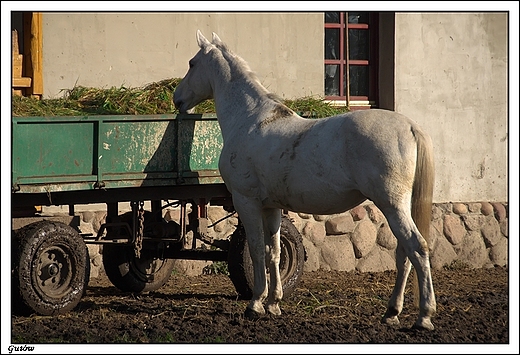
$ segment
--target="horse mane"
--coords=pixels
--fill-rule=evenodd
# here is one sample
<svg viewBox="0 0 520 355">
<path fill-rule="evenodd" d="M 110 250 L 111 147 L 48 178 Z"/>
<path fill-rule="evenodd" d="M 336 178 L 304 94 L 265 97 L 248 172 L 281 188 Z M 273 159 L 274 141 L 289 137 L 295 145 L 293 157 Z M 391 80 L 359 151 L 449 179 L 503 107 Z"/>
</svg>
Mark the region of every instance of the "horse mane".
<svg viewBox="0 0 520 355">
<path fill-rule="evenodd" d="M 281 98 L 275 94 L 268 91 L 265 87 L 260 81 L 256 73 L 252 70 L 247 62 L 241 57 L 232 52 L 229 48 L 225 43 L 217 43 L 219 44 L 214 44 L 221 52 L 230 65 L 241 73 L 247 78 L 249 82 L 259 86 L 263 89 L 269 98 L 279 103 L 283 103 Z"/>
<path fill-rule="evenodd" d="M 282 98 L 277 94 L 270 92 L 267 95 L 269 99 L 270 99 L 276 102 L 285 106 L 286 106 Z"/>
<path fill-rule="evenodd" d="M 264 90 L 266 94 L 269 99 L 286 108 L 291 112 L 292 112 L 285 104 L 282 98 L 278 95 L 274 93 L 268 91 L 265 87 L 260 81 L 256 73 L 252 70 L 247 62 L 241 57 L 236 54 L 223 42 L 213 43 L 217 49 L 219 49 L 223 55 L 230 65 L 230 67 L 233 62 L 235 70 L 236 69 L 243 74 L 247 78 L 249 82 L 260 87 Z"/>
</svg>

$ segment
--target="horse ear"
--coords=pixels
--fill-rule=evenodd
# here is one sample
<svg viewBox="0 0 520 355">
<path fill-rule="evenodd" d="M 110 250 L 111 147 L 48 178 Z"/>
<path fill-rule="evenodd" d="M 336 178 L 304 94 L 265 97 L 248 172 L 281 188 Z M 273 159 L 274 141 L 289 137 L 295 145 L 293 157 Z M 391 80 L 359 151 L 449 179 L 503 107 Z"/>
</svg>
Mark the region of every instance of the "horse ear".
<svg viewBox="0 0 520 355">
<path fill-rule="evenodd" d="M 213 44 L 223 46 L 224 44 L 217 34 L 214 31 L 212 34 L 212 42 Z"/>
<path fill-rule="evenodd" d="M 197 30 L 197 40 L 199 47 L 203 49 L 207 49 L 211 44 L 204 36 L 200 30 Z"/>
</svg>

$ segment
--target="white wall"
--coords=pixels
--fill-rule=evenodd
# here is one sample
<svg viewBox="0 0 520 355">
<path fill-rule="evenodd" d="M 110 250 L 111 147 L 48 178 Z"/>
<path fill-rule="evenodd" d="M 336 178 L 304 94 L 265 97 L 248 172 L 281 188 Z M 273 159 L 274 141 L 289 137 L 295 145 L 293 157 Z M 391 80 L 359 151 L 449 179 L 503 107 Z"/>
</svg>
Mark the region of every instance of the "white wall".
<svg viewBox="0 0 520 355">
<path fill-rule="evenodd" d="M 507 201 L 508 100 L 507 14 L 503 13 L 429 13 L 423 14 L 406 13 L 396 14 L 395 27 L 396 62 L 395 67 L 395 109 L 417 121 L 432 135 L 436 157 L 437 176 L 434 201 Z"/>
<path fill-rule="evenodd" d="M 210 13 L 43 13 L 43 36 L 44 98 L 61 97 L 60 89 L 71 89 L 76 85 L 96 87 L 140 87 L 149 83 L 165 79 L 184 76 L 188 68 L 188 61 L 197 51 L 196 32 L 199 28 L 207 38 L 211 38 L 212 32 L 216 32 L 231 49 L 246 60 L 262 82 L 269 90 L 287 98 L 296 98 L 310 95 L 323 94 L 323 13 L 252 13 L 246 14 Z"/>
<path fill-rule="evenodd" d="M 323 95 L 323 13 L 272 13 L 108 13 L 43 13 L 44 97 L 60 97 L 60 89 L 70 89 L 76 85 L 99 87 L 121 86 L 136 87 L 168 78 L 183 77 L 188 68 L 188 61 L 198 50 L 195 34 L 198 28 L 210 39 L 212 30 L 238 54 L 244 58 L 269 90 L 287 98 L 296 98 L 311 95 Z M 415 120 L 431 134 L 434 144 L 437 169 L 434 202 L 464 201 L 507 201 L 508 93 L 507 67 L 508 26 L 506 13 L 430 13 L 397 13 L 395 17 L 395 83 L 394 87 L 395 109 Z"/>
</svg>

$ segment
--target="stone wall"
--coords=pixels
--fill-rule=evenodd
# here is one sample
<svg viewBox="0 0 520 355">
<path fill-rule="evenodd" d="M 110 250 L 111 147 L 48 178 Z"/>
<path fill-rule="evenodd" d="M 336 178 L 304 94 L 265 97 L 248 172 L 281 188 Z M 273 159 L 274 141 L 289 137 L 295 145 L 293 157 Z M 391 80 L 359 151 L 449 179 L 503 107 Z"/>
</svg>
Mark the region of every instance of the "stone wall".
<svg viewBox="0 0 520 355">
<path fill-rule="evenodd" d="M 342 214 L 330 215 L 318 215 L 298 214 L 290 212 L 289 216 L 302 235 L 307 257 L 304 271 L 314 271 L 319 269 L 345 271 L 376 272 L 395 269 L 395 250 L 398 242 L 391 232 L 384 216 L 372 203 L 366 203 Z M 434 204 L 430 234 L 430 258 L 432 268 L 437 269 L 450 265 L 455 262 L 461 262 L 474 268 L 483 268 L 508 265 L 508 203 L 470 203 L 450 203 Z M 104 219 L 106 212 L 79 212 L 80 218 L 79 229 L 84 233 L 96 233 Z M 212 262 L 177 260 L 176 271 L 192 275 L 199 274 Z M 209 230 L 210 235 L 216 238 L 226 238 L 232 233 L 237 222 L 236 216 L 222 221 Z M 102 266 L 101 248 L 96 245 L 89 245 L 92 266 L 91 277 L 97 277 L 99 270 Z M 229 213 L 219 207 L 210 207 L 208 213 L 211 225 Z M 178 210 L 165 210 L 165 220 L 178 220 Z"/>
<path fill-rule="evenodd" d="M 307 254 L 306 271 L 321 269 L 347 271 L 374 272 L 395 269 L 395 250 L 398 242 L 393 235 L 384 216 L 374 204 L 370 203 L 355 208 L 343 214 L 329 216 L 298 214 L 290 214 L 304 238 L 304 244 Z M 459 261 L 475 268 L 506 266 L 508 261 L 508 226 L 507 203 L 447 203 L 434 205 L 429 243 L 431 265 L 435 270 Z"/>
</svg>

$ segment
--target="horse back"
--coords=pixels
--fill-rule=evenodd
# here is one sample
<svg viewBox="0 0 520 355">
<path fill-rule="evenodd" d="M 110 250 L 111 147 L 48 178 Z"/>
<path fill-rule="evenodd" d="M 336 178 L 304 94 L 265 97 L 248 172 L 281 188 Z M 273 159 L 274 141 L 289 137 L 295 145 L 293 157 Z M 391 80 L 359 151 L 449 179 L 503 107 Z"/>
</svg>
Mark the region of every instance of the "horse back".
<svg viewBox="0 0 520 355">
<path fill-rule="evenodd" d="M 349 208 L 365 196 L 374 201 L 380 196 L 396 195 L 401 191 L 411 191 L 414 179 L 417 153 L 416 140 L 412 131 L 420 130 L 412 121 L 397 113 L 383 110 L 368 110 L 351 112 L 333 117 L 318 119 L 305 119 L 293 116 L 268 122 L 249 130 L 249 134 L 238 136 L 233 144 L 225 144 L 221 158 L 221 172 L 225 180 L 230 181 L 229 185 L 245 194 L 258 196 L 263 200 L 273 200 L 289 206 L 291 210 L 308 207 L 313 204 L 322 209 L 335 204 L 340 210 Z"/>
</svg>

